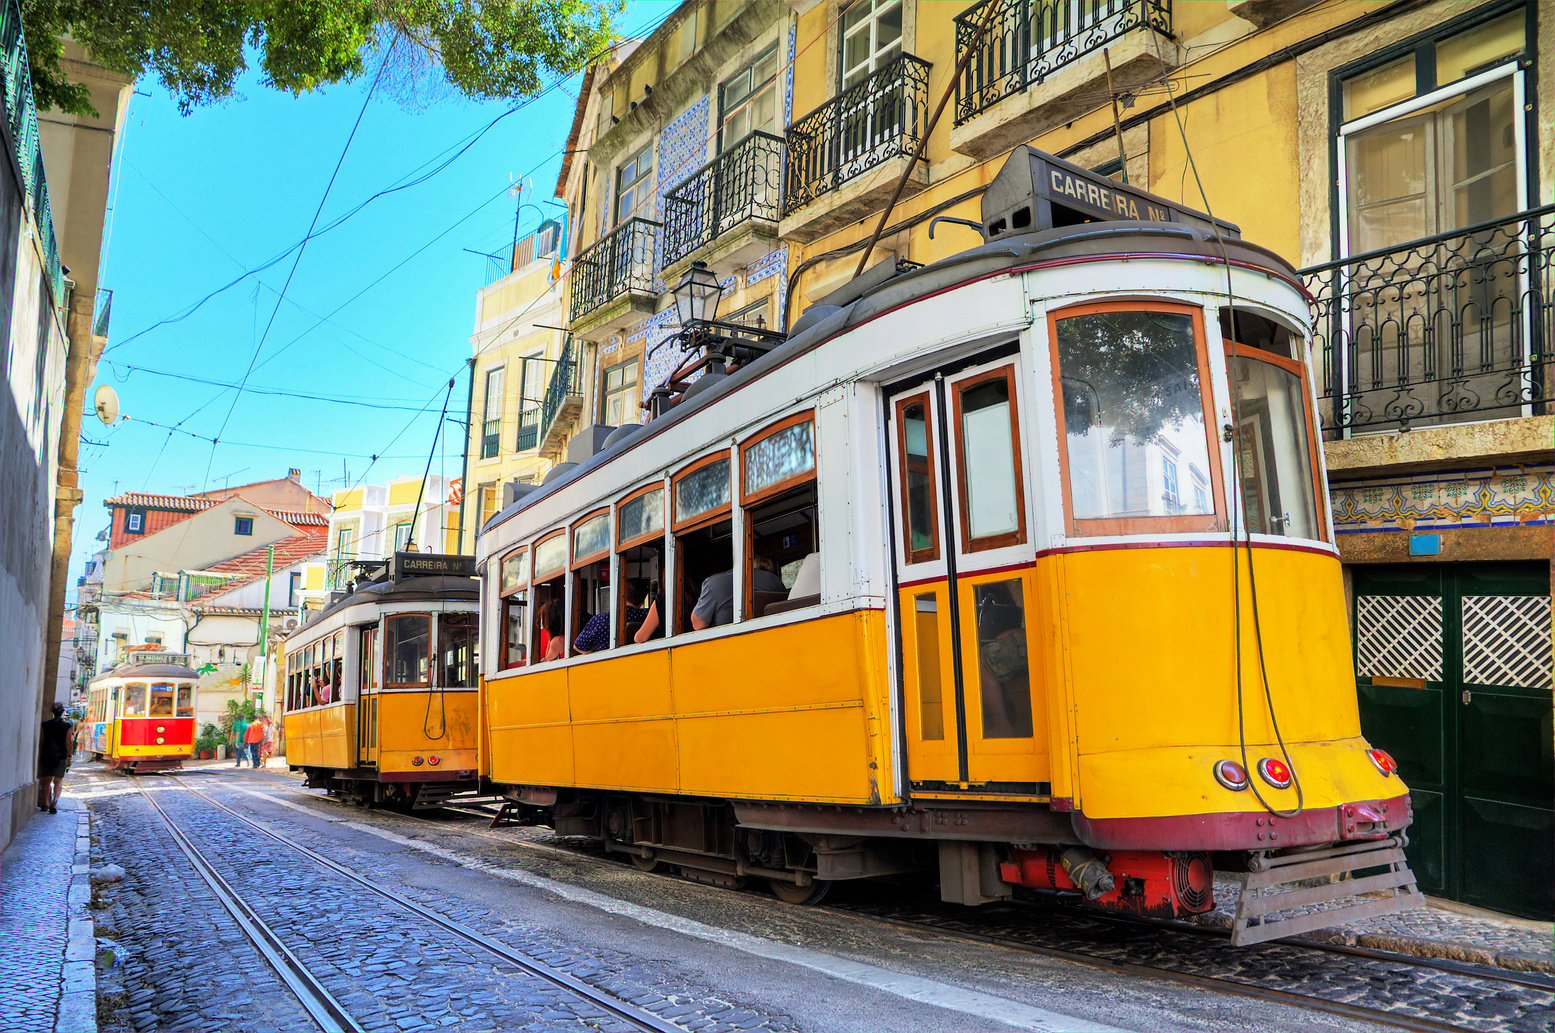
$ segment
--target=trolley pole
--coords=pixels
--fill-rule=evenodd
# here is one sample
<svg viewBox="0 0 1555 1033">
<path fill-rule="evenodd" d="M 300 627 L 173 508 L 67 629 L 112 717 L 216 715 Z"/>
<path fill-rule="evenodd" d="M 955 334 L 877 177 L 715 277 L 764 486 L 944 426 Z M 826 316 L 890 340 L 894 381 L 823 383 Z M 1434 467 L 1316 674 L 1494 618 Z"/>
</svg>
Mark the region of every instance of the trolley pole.
<svg viewBox="0 0 1555 1033">
<path fill-rule="evenodd" d="M 274 544 L 267 547 L 267 557 L 264 600 L 261 615 L 258 644 L 260 651 L 259 656 L 265 659 L 264 671 L 265 679 L 268 680 L 268 626 L 269 620 L 271 580 L 273 576 Z M 261 705 L 264 701 L 262 680 L 261 685 Z"/>
</svg>

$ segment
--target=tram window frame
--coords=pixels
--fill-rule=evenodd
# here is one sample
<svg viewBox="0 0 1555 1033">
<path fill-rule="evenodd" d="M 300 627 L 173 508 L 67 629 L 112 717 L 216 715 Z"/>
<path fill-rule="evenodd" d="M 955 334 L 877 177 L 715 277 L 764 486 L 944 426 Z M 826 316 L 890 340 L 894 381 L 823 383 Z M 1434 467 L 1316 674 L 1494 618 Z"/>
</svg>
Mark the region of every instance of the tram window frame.
<svg viewBox="0 0 1555 1033">
<path fill-rule="evenodd" d="M 378 644 L 380 629 L 378 623 L 358 627 L 359 660 L 358 665 L 359 678 L 358 691 L 359 702 L 363 695 L 377 692 L 380 687 L 380 676 L 382 669 L 378 661 Z"/>
<path fill-rule="evenodd" d="M 148 700 L 147 717 L 173 717 L 175 713 L 175 702 L 176 690 L 175 683 L 170 682 L 151 682 Z M 164 697 L 168 710 L 164 713 L 155 713 L 158 703 L 158 697 Z"/>
<path fill-rule="evenodd" d="M 1190 304 L 1138 299 L 1126 299 L 1101 302 L 1089 302 L 1048 311 L 1047 323 L 1060 476 L 1066 531 L 1072 537 L 1182 533 L 1223 533 L 1229 528 L 1219 441 L 1214 419 L 1215 409 L 1204 308 Z M 1209 470 L 1213 514 L 1075 518 L 1057 325 L 1061 320 L 1107 312 L 1157 313 L 1189 316 L 1193 330 Z"/>
<path fill-rule="evenodd" d="M 735 558 L 733 536 L 733 499 L 735 492 L 732 478 L 739 467 L 735 448 L 724 448 L 703 456 L 684 466 L 672 476 L 670 494 L 668 499 L 670 527 L 676 543 L 674 581 L 676 602 L 670 631 L 681 633 L 692 631 L 691 614 L 706 578 L 726 570 L 733 572 Z M 704 469 L 721 462 L 726 463 L 729 485 L 725 501 L 682 519 L 676 519 L 681 484 Z M 691 536 L 704 532 L 713 535 L 725 521 L 729 523 L 729 562 L 727 567 L 712 570 L 700 577 L 690 578 L 687 573 L 693 551 L 699 554 L 710 550 L 707 543 L 694 542 Z"/>
<path fill-rule="evenodd" d="M 936 444 L 931 392 L 925 391 L 918 394 L 898 399 L 895 405 L 896 432 L 900 478 L 902 545 L 907 565 L 938 561 L 940 557 L 939 537 L 940 523 Z M 918 550 L 912 547 L 911 472 L 906 434 L 906 409 L 914 404 L 922 407 L 925 432 L 926 466 L 929 509 L 926 515 L 929 545 Z"/>
<path fill-rule="evenodd" d="M 563 641 L 563 651 L 556 661 L 564 660 L 572 654 L 567 641 L 566 586 L 569 570 L 570 544 L 570 528 L 562 527 L 537 538 L 532 545 L 533 555 L 531 562 L 531 612 L 528 618 L 530 626 L 530 643 L 537 644 L 541 641 L 540 614 L 546 603 L 553 602 L 560 608 L 563 616 L 561 634 Z M 562 539 L 562 553 L 559 565 L 541 570 L 537 569 L 540 549 L 558 537 Z M 544 651 L 532 648 L 530 666 L 546 662 Z"/>
<path fill-rule="evenodd" d="M 149 684 L 144 682 L 137 682 L 124 684 L 122 717 L 144 717 L 149 716 L 147 712 L 149 705 Z M 139 704 L 138 712 L 131 713 L 131 701 L 137 689 L 138 691 Z"/>
<path fill-rule="evenodd" d="M 804 600 L 806 607 L 820 604 L 819 592 L 812 601 L 809 596 L 792 599 L 787 594 L 791 586 L 785 586 L 783 600 L 767 599 L 758 611 L 755 587 L 755 563 L 758 551 L 756 527 L 760 520 L 778 519 L 786 515 L 783 505 L 796 503 L 788 512 L 810 511 L 809 518 L 793 549 L 800 550 L 789 561 L 774 564 L 779 572 L 789 562 L 801 562 L 810 555 L 819 553 L 819 482 L 820 450 L 814 408 L 790 415 L 765 427 L 740 444 L 740 484 L 744 546 L 742 559 L 744 575 L 741 608 L 747 620 L 766 616 L 768 607 Z M 749 491 L 750 452 L 764 442 L 781 433 L 805 424 L 810 425 L 811 463 L 807 469 Z"/>
<path fill-rule="evenodd" d="M 175 716 L 179 718 L 193 718 L 195 714 L 195 684 L 185 682 L 175 686 Z M 188 701 L 187 707 L 181 701 L 186 697 Z"/>
<path fill-rule="evenodd" d="M 966 554 L 1024 545 L 1028 540 L 1029 531 L 1027 517 L 1028 500 L 1026 495 L 1021 432 L 1019 384 L 1014 362 L 951 383 L 953 431 L 955 444 L 956 474 L 960 518 L 958 522 L 961 553 Z M 1017 525 L 1014 531 L 973 537 L 971 533 L 970 496 L 968 484 L 963 414 L 963 397 L 968 390 L 1001 380 L 1005 383 L 1011 436 L 1011 455 Z"/>
<path fill-rule="evenodd" d="M 658 579 L 649 577 L 649 594 L 656 602 L 669 597 L 666 558 L 667 554 L 668 506 L 669 493 L 662 478 L 622 497 L 615 505 L 616 517 L 615 576 L 624 589 L 630 575 L 627 568 L 630 563 L 644 563 L 643 554 L 651 552 L 657 557 Z M 623 528 L 620 513 L 627 506 L 656 492 L 660 494 L 658 527 L 627 538 L 621 537 Z M 635 629 L 629 638 L 627 622 L 617 619 L 613 638 L 618 647 L 635 644 Z M 660 605 L 658 626 L 646 641 L 655 641 L 667 637 L 668 631 L 664 605 Z M 620 613 L 625 614 L 624 594 L 620 603 Z M 653 587 L 656 579 L 659 587 Z"/>
<path fill-rule="evenodd" d="M 601 612 L 606 614 L 612 628 L 615 624 L 611 598 L 611 542 L 613 531 L 611 520 L 612 509 L 608 505 L 589 512 L 571 524 L 568 530 L 570 561 L 568 566 L 571 606 L 571 624 L 563 631 L 567 638 L 566 656 L 583 655 L 576 651 L 576 639 L 590 617 Z M 586 525 L 601 518 L 606 522 L 603 544 L 586 555 L 579 555 L 577 535 Z M 610 639 L 607 631 L 607 646 L 601 652 L 608 651 Z M 593 610 L 586 610 L 586 603 L 595 605 Z M 601 591 L 604 595 L 603 606 L 599 605 Z"/>
<path fill-rule="evenodd" d="M 1313 403 L 1311 384 L 1306 363 L 1245 342 L 1222 338 L 1226 358 L 1228 386 L 1231 393 L 1233 434 L 1240 435 L 1236 406 L 1236 388 L 1230 363 L 1232 358 L 1266 362 L 1295 376 L 1298 382 L 1303 403 L 1314 520 L 1316 536 L 1301 540 L 1330 542 L 1329 520 L 1325 515 L 1325 487 L 1318 448 L 1319 425 Z M 1241 514 L 1245 529 L 1247 516 L 1244 510 Z M 1303 537 L 1282 533 L 1279 537 Z M 1273 535 L 1273 532 L 1253 531 L 1257 533 Z M 1240 441 L 1234 441 L 1234 447 L 1240 447 Z M 1292 336 L 1292 350 L 1296 339 Z M 1236 487 L 1241 490 L 1240 482 Z"/>
<path fill-rule="evenodd" d="M 498 631 L 501 637 L 497 655 L 499 672 L 527 666 L 530 654 L 528 633 L 529 627 L 530 548 L 526 545 L 510 551 L 499 560 L 499 591 L 500 607 Z M 516 645 L 518 654 L 516 660 L 513 655 L 515 644 L 509 636 L 516 618 L 519 635 Z M 521 572 L 509 581 L 510 565 L 522 560 Z"/>
<path fill-rule="evenodd" d="M 382 654 L 384 668 L 383 687 L 390 690 L 397 689 L 430 690 L 433 686 L 432 681 L 434 664 L 432 652 L 435 632 L 432 612 L 424 611 L 405 611 L 385 615 L 383 622 Z M 389 622 L 411 617 L 420 617 L 426 620 L 426 640 L 424 654 L 427 666 L 425 677 L 419 680 L 399 682 L 394 680 L 390 666 L 391 661 L 389 627 Z"/>
<path fill-rule="evenodd" d="M 434 673 L 437 687 L 445 689 L 472 689 L 478 687 L 478 674 L 475 664 L 475 658 L 478 651 L 480 617 L 478 613 L 467 611 L 441 611 L 436 616 L 436 660 Z M 464 677 L 457 683 L 447 675 L 453 669 L 448 658 L 450 648 L 456 653 L 461 648 L 467 651 L 463 660 L 455 659 L 453 665 L 464 667 Z M 462 644 L 452 640 L 462 632 L 465 640 Z"/>
</svg>

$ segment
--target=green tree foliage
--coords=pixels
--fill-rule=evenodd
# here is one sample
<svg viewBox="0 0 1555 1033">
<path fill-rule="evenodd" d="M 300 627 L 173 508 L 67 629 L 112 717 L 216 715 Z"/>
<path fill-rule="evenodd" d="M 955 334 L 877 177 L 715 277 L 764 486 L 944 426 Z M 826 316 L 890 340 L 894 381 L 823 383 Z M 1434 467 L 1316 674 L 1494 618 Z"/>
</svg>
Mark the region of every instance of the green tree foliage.
<svg viewBox="0 0 1555 1033">
<path fill-rule="evenodd" d="M 86 85 L 72 81 L 62 65 L 66 33 L 105 67 L 135 78 L 151 73 L 176 97 L 183 112 L 230 97 L 250 58 L 257 59 L 266 85 L 295 95 L 385 69 L 437 70 L 454 89 L 475 99 L 527 97 L 542 90 L 545 74 L 567 75 L 581 68 L 613 39 L 613 24 L 624 0 L 23 0 L 23 20 L 29 51 L 33 89 L 40 111 L 55 106 L 73 114 L 95 115 Z"/>
</svg>

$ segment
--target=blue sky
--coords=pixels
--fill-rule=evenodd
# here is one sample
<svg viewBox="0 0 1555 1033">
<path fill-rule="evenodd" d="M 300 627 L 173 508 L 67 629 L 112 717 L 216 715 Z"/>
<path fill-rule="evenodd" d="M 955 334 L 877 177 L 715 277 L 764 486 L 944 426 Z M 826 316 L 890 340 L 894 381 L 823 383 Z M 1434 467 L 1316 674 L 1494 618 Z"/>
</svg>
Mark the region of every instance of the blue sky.
<svg viewBox="0 0 1555 1033">
<path fill-rule="evenodd" d="M 126 490 L 179 494 L 282 476 L 297 466 L 307 487 L 320 493 L 424 470 L 450 376 L 455 377 L 449 417 L 463 419 L 468 387 L 465 371 L 477 289 L 486 283 L 488 259 L 465 251 L 494 252 L 512 242 L 516 203 L 508 187 L 524 176 L 526 201 L 553 215 L 552 199 L 581 75 L 505 117 L 428 182 L 379 198 L 339 227 L 309 241 L 277 311 L 294 253 L 189 310 L 212 292 L 285 251 L 304 237 L 358 115 L 363 115 L 318 221 L 324 227 L 377 192 L 428 171 L 514 105 L 450 97 L 422 111 L 408 110 L 384 93 L 368 98 L 367 79 L 295 98 L 266 88 L 250 72 L 233 100 L 181 116 L 172 98 L 153 80 L 138 83 L 118 147 L 101 286 L 114 290 L 108 346 L 94 384 L 113 384 L 126 417 L 110 429 L 89 416 L 83 421 L 82 484 L 70 578 L 72 589 L 109 518 L 102 501 Z M 458 477 L 463 430 L 447 421 L 431 469 Z M 634 3 L 624 13 L 622 32 L 637 31 L 672 10 L 672 3 Z M 256 365 L 234 409 L 234 390 L 152 374 L 153 369 L 231 384 L 241 381 L 263 335 Z M 369 402 L 380 409 L 264 393 L 273 389 Z M 519 214 L 519 233 L 529 233 L 544 216 L 528 205 Z M 173 432 L 174 425 L 220 444 Z"/>
</svg>

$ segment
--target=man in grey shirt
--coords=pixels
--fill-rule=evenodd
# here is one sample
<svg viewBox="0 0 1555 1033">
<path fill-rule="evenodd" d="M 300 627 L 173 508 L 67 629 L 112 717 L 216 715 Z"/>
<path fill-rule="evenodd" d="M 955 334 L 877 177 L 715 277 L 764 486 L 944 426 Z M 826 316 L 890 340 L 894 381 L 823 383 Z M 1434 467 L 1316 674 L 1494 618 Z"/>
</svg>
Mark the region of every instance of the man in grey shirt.
<svg viewBox="0 0 1555 1033">
<path fill-rule="evenodd" d="M 698 599 L 691 614 L 691 626 L 696 630 L 732 623 L 733 617 L 733 571 L 729 570 L 713 574 L 703 581 Z M 787 592 L 773 562 L 765 557 L 758 557 L 753 561 L 754 571 L 754 592 Z"/>
</svg>

